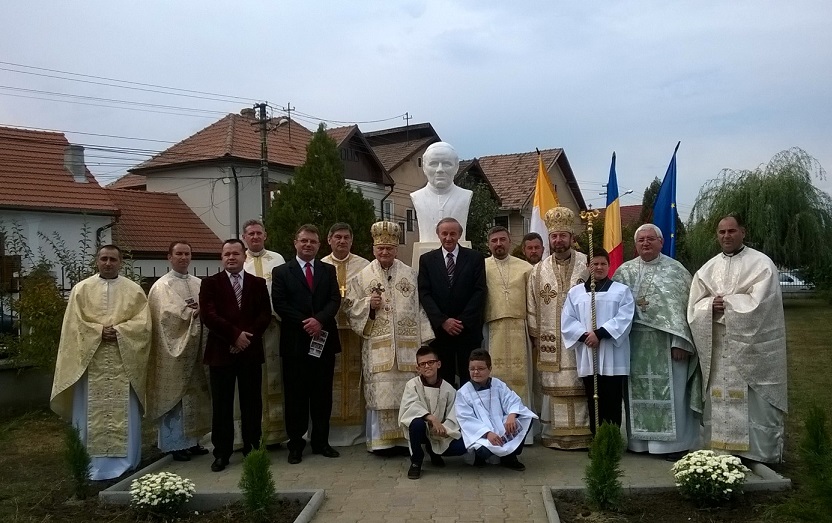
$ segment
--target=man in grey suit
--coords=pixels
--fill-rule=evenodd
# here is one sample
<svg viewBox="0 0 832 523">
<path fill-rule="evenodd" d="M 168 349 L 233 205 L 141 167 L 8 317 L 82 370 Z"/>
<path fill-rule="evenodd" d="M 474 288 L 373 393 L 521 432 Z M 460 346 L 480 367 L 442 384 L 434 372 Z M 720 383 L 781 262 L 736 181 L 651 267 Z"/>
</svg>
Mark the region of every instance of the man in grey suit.
<svg viewBox="0 0 832 523">
<path fill-rule="evenodd" d="M 274 310 L 282 319 L 280 349 L 283 365 L 286 427 L 288 436 L 289 464 L 301 463 L 305 441 L 302 437 L 307 431 L 311 417 L 311 444 L 313 453 L 336 459 L 340 454 L 329 445 L 329 424 L 332 408 L 332 391 L 335 356 L 341 349 L 335 317 L 339 309 L 341 300 L 335 267 L 315 259 L 320 243 L 318 228 L 307 223 L 298 229 L 294 243 L 297 256 L 273 270 L 272 295 Z"/>
<path fill-rule="evenodd" d="M 425 253 L 420 257 L 418 283 L 420 301 L 437 336 L 430 346 L 437 350 L 442 365 L 440 369 L 441 377 L 453 385 L 458 375 L 460 386 L 469 380 L 468 367 L 468 357 L 473 349 L 480 347 L 483 339 L 483 311 L 487 291 L 486 286 L 484 258 L 479 252 L 458 245 L 463 230 L 461 225 L 455 218 L 444 218 L 437 223 L 436 232 L 441 244 L 441 248 Z"/>
</svg>

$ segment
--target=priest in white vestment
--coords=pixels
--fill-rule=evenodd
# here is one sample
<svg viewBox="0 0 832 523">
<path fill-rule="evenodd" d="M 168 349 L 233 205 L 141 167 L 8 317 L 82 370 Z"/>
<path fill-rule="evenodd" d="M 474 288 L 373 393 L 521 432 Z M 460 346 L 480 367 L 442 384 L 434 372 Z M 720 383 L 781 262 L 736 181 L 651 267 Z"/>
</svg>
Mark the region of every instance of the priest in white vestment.
<svg viewBox="0 0 832 523">
<path fill-rule="evenodd" d="M 262 389 L 263 405 L 262 428 L 262 442 L 268 445 L 275 445 L 286 441 L 288 437 L 286 433 L 284 417 L 284 397 L 282 373 L 282 362 L 279 353 L 280 331 L 280 319 L 272 307 L 272 319 L 263 337 L 265 363 L 262 367 Z M 263 223 L 255 218 L 244 222 L 242 236 L 247 248 L 243 270 L 248 273 L 265 279 L 270 296 L 272 291 L 272 270 L 286 262 L 279 253 L 265 249 L 265 243 L 267 236 Z M 234 448 L 242 448 L 241 416 L 239 406 L 239 395 L 235 395 L 235 435 Z"/>
<path fill-rule="evenodd" d="M 63 322 L 50 403 L 51 409 L 79 429 L 80 435 L 92 459 L 90 473 L 93 480 L 113 479 L 138 466 L 141 458 L 141 418 L 145 400 L 147 367 L 151 334 L 151 321 L 146 297 L 140 285 L 118 274 L 122 263 L 121 249 L 113 245 L 104 245 L 96 254 L 97 274 L 80 282 L 72 289 Z"/>
<path fill-rule="evenodd" d="M 598 366 L 597 373 L 598 417 L 599 423 L 608 422 L 621 427 L 624 389 L 630 369 L 630 351 L 629 336 L 634 314 L 634 300 L 628 286 L 609 280 L 609 255 L 604 249 L 594 250 L 589 269 L 594 279 L 594 290 L 591 281 L 575 286 L 568 292 L 561 319 L 564 347 L 575 352 L 578 373 L 584 384 L 592 434 L 596 433 L 595 416 L 595 373 L 594 358 L 597 351 Z M 592 292 L 595 293 L 596 326 L 592 325 Z"/>
<path fill-rule="evenodd" d="M 406 383 L 399 410 L 399 421 L 410 446 L 411 464 L 408 473 L 408 479 L 419 479 L 424 456 L 423 444 L 426 448 L 434 467 L 441 468 L 446 465 L 442 456 L 457 456 L 465 454 L 466 450 L 455 413 L 455 401 L 456 391 L 454 387 L 440 377 L 438 371 L 441 366 L 441 362 L 434 349 L 428 346 L 422 346 L 417 352 L 418 375 Z"/>
<path fill-rule="evenodd" d="M 459 389 L 455 401 L 455 408 L 464 443 L 467 449 L 475 453 L 474 466 L 482 467 L 494 456 L 499 457 L 500 465 L 521 472 L 526 467 L 517 459 L 523 449 L 523 441 L 531 426 L 532 421 L 538 417 L 523 404 L 521 398 L 502 381 L 491 376 L 492 362 L 488 351 L 476 348 L 469 357 L 469 366 L 470 380 Z"/>
<path fill-rule="evenodd" d="M 729 216 L 719 221 L 717 233 L 722 252 L 707 262 L 693 277 L 687 313 L 694 339 L 700 355 L 705 401 L 705 447 L 762 462 L 782 462 L 787 404 L 786 344 L 784 316 L 778 269 L 766 255 L 744 245 L 745 229 L 735 216 Z"/>
<path fill-rule="evenodd" d="M 681 263 L 662 254 L 663 236 L 660 228 L 652 224 L 644 224 L 637 229 L 634 236 L 638 257 L 621 265 L 612 278 L 630 287 L 636 306 L 634 323 L 630 336 L 631 353 L 627 403 L 628 421 L 628 447 L 630 451 L 662 455 L 668 460 L 675 461 L 688 451 L 701 445 L 700 429 L 702 408 L 701 377 L 698 359 L 686 315 L 691 276 Z"/>
<path fill-rule="evenodd" d="M 328 232 L 327 240 L 332 252 L 320 260 L 335 266 L 338 284 L 342 299 L 341 308 L 336 317 L 342 350 L 336 355 L 332 394 L 333 398 L 329 440 L 332 446 L 351 446 L 365 441 L 365 404 L 362 390 L 361 377 L 362 370 L 361 357 L 362 338 L 352 330 L 349 325 L 346 296 L 348 282 L 371 262 L 350 252 L 353 244 L 353 232 L 351 226 L 346 223 L 340 222 L 333 225 Z"/>
<path fill-rule="evenodd" d="M 155 282 L 149 291 L 148 300 L 152 322 L 152 340 L 148 366 L 147 385 L 147 408 L 145 417 L 158 423 L 158 446 L 161 451 L 171 453 L 175 461 L 189 461 L 192 455 L 204 455 L 210 452 L 199 444 L 201 438 L 211 432 L 211 402 L 207 376 L 202 361 L 205 339 L 199 314 L 198 298 L 201 280 L 188 273 L 192 255 L 191 246 L 184 240 L 169 245 L 168 259 L 171 270 Z"/>
<path fill-rule="evenodd" d="M 434 333 L 419 300 L 416 271 L 395 258 L 399 241 L 399 226 L 392 222 L 377 222 L 372 227 L 374 260 L 350 281 L 347 293 L 349 320 L 353 330 L 363 338 L 362 358 L 364 389 L 367 406 L 366 423 L 367 447 L 369 451 L 383 451 L 397 446 L 407 448 L 407 443 L 399 421 L 399 408 L 405 385 L 416 373 L 416 353 L 419 348 L 434 339 Z"/>
<path fill-rule="evenodd" d="M 534 347 L 535 364 L 541 388 L 540 402 L 535 401 L 535 406 L 539 405 L 542 443 L 547 447 L 570 450 L 588 448 L 591 440 L 588 411 L 584 395 L 584 385 L 578 374 L 574 351 L 567 351 L 563 345 L 561 326 L 562 309 L 569 289 L 586 280 L 587 257 L 572 248 L 574 236 L 575 216 L 573 211 L 564 207 L 556 207 L 546 212 L 544 218 L 549 234 L 551 255 L 533 267 L 529 275 L 527 294 L 527 320 Z"/>
</svg>

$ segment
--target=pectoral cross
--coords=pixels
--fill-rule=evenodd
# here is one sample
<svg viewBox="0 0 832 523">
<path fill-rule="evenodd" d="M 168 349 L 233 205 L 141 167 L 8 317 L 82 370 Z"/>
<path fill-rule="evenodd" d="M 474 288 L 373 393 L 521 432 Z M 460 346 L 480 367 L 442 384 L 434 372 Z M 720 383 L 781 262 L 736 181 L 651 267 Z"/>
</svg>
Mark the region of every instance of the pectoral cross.
<svg viewBox="0 0 832 523">
<path fill-rule="evenodd" d="M 646 312 L 647 306 L 651 303 L 647 300 L 645 296 L 640 296 L 636 302 L 639 308 L 642 312 Z"/>
<path fill-rule="evenodd" d="M 506 289 L 504 289 L 503 292 L 505 296 L 505 300 L 508 304 L 509 300 L 509 291 Z"/>
<path fill-rule="evenodd" d="M 342 298 L 344 298 L 346 294 L 346 286 L 343 284 L 339 286 L 340 293 Z"/>
<path fill-rule="evenodd" d="M 371 287 L 371 293 L 377 293 L 381 295 L 385 290 L 381 283 L 379 282 L 373 287 Z"/>
</svg>

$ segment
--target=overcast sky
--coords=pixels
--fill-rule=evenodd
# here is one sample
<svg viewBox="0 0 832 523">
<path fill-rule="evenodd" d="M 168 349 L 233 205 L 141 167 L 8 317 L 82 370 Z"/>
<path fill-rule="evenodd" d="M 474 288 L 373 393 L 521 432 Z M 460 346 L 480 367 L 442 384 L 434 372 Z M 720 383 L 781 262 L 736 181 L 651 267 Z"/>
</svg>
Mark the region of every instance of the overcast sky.
<svg viewBox="0 0 832 523">
<path fill-rule="evenodd" d="M 830 1 L 695 1 L 518 2 L 478 0 L 320 2 L 316 1 L 209 1 L 75 2 L 6 0 L 0 22 L 0 124 L 65 130 L 71 142 L 162 150 L 229 113 L 262 100 L 283 108 L 289 101 L 300 113 L 331 121 L 389 121 L 358 124 L 363 131 L 403 125 L 402 113 L 410 113 L 413 123 L 428 122 L 465 158 L 564 147 L 588 203 L 602 208 L 611 152 L 616 151 L 620 192 L 635 190 L 622 204 L 640 204 L 643 190 L 655 176 L 662 177 L 678 139 L 678 199 L 681 215 L 686 216 L 701 185 L 725 168 L 754 168 L 782 150 L 798 145 L 832 170 L 832 34 Z M 224 95 L 220 101 L 126 89 L 4 70 L 67 77 L 46 71 L 13 66 L 9 63 Z M 89 158 L 90 167 L 103 183 L 110 181 L 143 157 Z M 59 96 L 47 92 L 175 106 L 177 110 L 136 106 L 126 111 L 124 103 Z M 77 132 L 151 139 L 161 142 L 111 139 Z M 816 182 L 823 190 L 832 191 L 831 181 Z M 313 129 L 317 120 L 306 118 L 300 121 Z"/>
</svg>

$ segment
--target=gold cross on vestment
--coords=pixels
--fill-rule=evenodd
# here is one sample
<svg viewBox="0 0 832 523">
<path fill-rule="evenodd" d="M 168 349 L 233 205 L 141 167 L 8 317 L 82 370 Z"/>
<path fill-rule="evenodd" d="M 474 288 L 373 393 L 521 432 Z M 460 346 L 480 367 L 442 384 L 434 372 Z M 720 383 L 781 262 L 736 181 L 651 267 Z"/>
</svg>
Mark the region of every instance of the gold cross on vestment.
<svg viewBox="0 0 832 523">
<path fill-rule="evenodd" d="M 557 292 L 552 288 L 551 284 L 547 283 L 539 292 L 540 297 L 541 297 L 546 305 L 550 304 L 551 300 L 557 297 Z"/>
<path fill-rule="evenodd" d="M 339 286 L 340 293 L 342 298 L 344 298 L 346 294 L 346 286 L 342 284 L 342 285 Z"/>
</svg>

